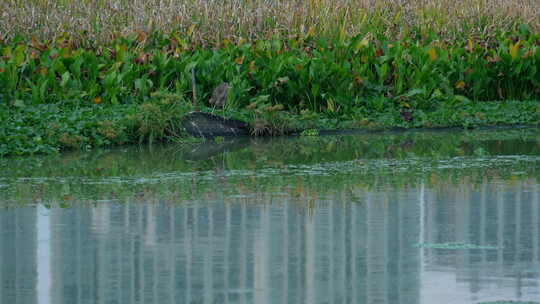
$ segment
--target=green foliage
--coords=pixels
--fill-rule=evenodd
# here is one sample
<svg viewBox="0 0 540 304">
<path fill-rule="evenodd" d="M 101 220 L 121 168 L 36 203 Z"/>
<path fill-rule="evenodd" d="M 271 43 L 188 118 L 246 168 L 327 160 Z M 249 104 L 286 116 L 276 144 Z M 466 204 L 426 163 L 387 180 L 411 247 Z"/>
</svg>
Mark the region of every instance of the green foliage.
<svg viewBox="0 0 540 304">
<path fill-rule="evenodd" d="M 501 36 L 494 45 L 481 47 L 476 40 L 463 40 L 451 45 L 418 41 L 408 38 L 397 40 L 384 37 L 376 41 L 368 36 L 357 36 L 343 42 L 324 39 L 306 41 L 300 38 L 292 38 L 285 41 L 276 39 L 231 45 L 214 50 L 196 46 L 193 50 L 179 51 L 176 38 L 163 37 L 159 45 L 145 48 L 124 39 L 117 39 L 110 48 L 100 47 L 96 50 L 73 48 L 66 42 L 47 45 L 32 41 L 1 46 L 3 55 L 0 60 L 0 89 L 4 93 L 3 100 L 11 105 L 20 99 L 33 105 L 63 101 L 78 104 L 102 103 L 109 104 L 144 102 L 155 92 L 166 92 L 181 95 L 191 92 L 190 71 L 195 66 L 197 84 L 204 100 L 209 98 L 211 90 L 221 82 L 226 81 L 232 85 L 231 100 L 235 107 L 247 106 L 253 99 L 265 97 L 272 104 L 282 103 L 286 109 L 300 111 L 306 109 L 331 115 L 349 113 L 360 106 L 378 112 L 388 107 L 404 106 L 426 110 L 464 99 L 476 101 L 499 100 L 540 100 L 540 35 L 530 35 L 513 40 L 511 35 Z"/>
<path fill-rule="evenodd" d="M 10 107 L 5 105 L 0 105 L 0 156 L 42 153 L 49 154 L 68 149 L 80 149 L 87 150 L 105 146 L 121 145 L 129 143 L 148 142 L 167 140 L 172 141 L 181 136 L 185 136 L 179 122 L 182 116 L 189 108 L 188 104 L 170 96 L 155 94 L 142 104 L 76 106 L 61 104 L 40 104 L 33 106 Z"/>
<path fill-rule="evenodd" d="M 49 42 L 22 38 L 0 43 L 0 105 L 1 127 L 0 155 L 13 154 L 48 153 L 68 148 L 81 148 L 177 138 L 182 135 L 177 123 L 191 106 L 191 69 L 195 70 L 197 92 L 204 109 L 214 87 L 226 81 L 231 86 L 224 114 L 249 121 L 254 135 L 280 135 L 303 129 L 324 128 L 344 128 L 431 127 L 452 126 L 471 127 L 486 125 L 526 123 L 538 124 L 540 115 L 540 35 L 527 31 L 501 33 L 487 43 L 484 38 L 464 38 L 451 44 L 438 41 L 435 33 L 429 32 L 421 39 L 412 34 L 401 38 L 369 33 L 348 38 L 344 36 L 294 36 L 289 38 L 231 42 L 211 48 L 202 44 L 187 44 L 189 36 L 153 33 L 137 37 L 121 37 L 106 45 L 84 48 L 73 45 L 67 37 Z M 53 123 L 57 121 L 61 129 L 45 135 L 45 130 L 57 130 Z M 493 100 L 517 100 L 513 102 L 490 102 Z"/>
</svg>

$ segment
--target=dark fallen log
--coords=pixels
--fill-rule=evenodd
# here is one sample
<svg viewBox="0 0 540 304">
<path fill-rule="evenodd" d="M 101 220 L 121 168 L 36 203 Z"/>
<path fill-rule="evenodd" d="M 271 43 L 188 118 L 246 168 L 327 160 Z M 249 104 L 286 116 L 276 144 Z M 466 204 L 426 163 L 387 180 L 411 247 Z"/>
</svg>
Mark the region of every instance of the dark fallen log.
<svg viewBox="0 0 540 304">
<path fill-rule="evenodd" d="M 249 135 L 249 125 L 243 121 L 232 119 L 228 119 L 208 113 L 198 112 L 192 112 L 183 117 L 181 124 L 191 136 L 207 138 L 212 138 L 218 136 L 228 137 L 235 136 L 244 136 Z"/>
</svg>

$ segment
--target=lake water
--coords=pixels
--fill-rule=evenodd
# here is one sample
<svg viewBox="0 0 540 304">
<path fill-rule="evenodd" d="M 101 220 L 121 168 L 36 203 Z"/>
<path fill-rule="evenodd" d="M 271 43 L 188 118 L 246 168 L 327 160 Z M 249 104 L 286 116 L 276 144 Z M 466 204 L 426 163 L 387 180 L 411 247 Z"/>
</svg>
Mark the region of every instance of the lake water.
<svg viewBox="0 0 540 304">
<path fill-rule="evenodd" d="M 537 128 L 492 131 L 416 132 L 266 139 L 245 139 L 176 146 L 123 148 L 51 156 L 0 160 L 0 303 L 307 303 L 540 303 L 540 133 Z"/>
</svg>

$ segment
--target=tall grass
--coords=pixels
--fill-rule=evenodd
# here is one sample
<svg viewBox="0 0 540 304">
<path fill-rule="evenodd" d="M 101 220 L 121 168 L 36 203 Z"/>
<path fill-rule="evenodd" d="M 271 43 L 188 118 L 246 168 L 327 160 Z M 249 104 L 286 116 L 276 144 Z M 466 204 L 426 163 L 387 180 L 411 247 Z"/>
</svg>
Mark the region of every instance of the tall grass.
<svg viewBox="0 0 540 304">
<path fill-rule="evenodd" d="M 451 41 L 466 36 L 487 39 L 498 32 L 510 31 L 518 24 L 527 24 L 532 31 L 540 31 L 540 1 L 534 0 L 334 0 L 117 0 L 2 0 L 0 4 L 0 39 L 8 41 L 18 35 L 29 36 L 50 40 L 67 35 L 76 42 L 86 45 L 107 42 L 138 31 L 186 31 L 203 43 L 215 43 L 227 39 L 261 39 L 269 36 L 288 37 L 292 35 L 315 33 L 319 35 L 352 36 L 370 31 L 399 39 L 413 30 L 420 33 L 436 32 L 443 39 Z"/>
</svg>

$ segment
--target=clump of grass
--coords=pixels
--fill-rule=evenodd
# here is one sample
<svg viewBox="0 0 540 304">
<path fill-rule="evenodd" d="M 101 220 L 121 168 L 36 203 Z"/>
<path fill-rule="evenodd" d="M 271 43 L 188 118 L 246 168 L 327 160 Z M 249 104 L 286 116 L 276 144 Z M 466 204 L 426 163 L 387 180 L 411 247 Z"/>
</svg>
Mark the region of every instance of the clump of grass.
<svg viewBox="0 0 540 304">
<path fill-rule="evenodd" d="M 284 108 L 282 104 L 271 105 L 264 103 L 258 104 L 255 102 L 247 106 L 248 110 L 252 110 L 251 113 L 250 133 L 254 136 L 277 136 L 291 133 L 294 129 L 291 123 L 292 119 L 289 114 L 282 112 L 283 108 Z"/>
<path fill-rule="evenodd" d="M 174 141 L 183 135 L 183 131 L 180 125 L 180 119 L 192 108 L 189 104 L 182 100 L 180 96 L 168 93 L 157 92 L 152 94 L 150 98 L 138 105 L 136 112 L 126 116 L 127 124 L 133 132 L 132 137 L 138 139 L 139 143 L 146 142 L 151 144 L 156 141 L 164 141 L 162 140 Z"/>
<path fill-rule="evenodd" d="M 255 40 L 273 37 L 287 38 L 296 35 L 341 37 L 352 36 L 369 32 L 400 38 L 414 31 L 421 35 L 430 32 L 437 32 L 441 40 L 452 41 L 463 36 L 488 38 L 500 32 L 511 31 L 519 24 L 525 24 L 534 31 L 540 30 L 540 3 L 535 0 L 474 0 L 452 1 L 422 0 L 309 0 L 225 0 L 221 1 L 201 0 L 31 0 L 25 1 L 5 0 L 0 3 L 0 27 L 4 33 L 0 39 L 10 40 L 19 35 L 30 37 L 34 36 L 51 41 L 68 36 L 76 43 L 91 46 L 135 33 L 157 31 L 168 33 L 178 31 L 203 44 L 221 44 L 226 39 L 236 41 L 242 39 Z"/>
</svg>

